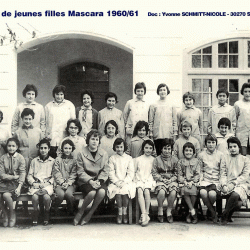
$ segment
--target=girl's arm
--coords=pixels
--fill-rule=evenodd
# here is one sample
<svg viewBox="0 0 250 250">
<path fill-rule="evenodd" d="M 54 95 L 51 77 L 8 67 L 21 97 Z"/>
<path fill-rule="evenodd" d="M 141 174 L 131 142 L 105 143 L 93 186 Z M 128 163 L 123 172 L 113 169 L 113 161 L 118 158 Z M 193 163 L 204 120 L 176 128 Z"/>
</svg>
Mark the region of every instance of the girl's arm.
<svg viewBox="0 0 250 250">
<path fill-rule="evenodd" d="M 109 159 L 108 166 L 109 164 L 109 178 L 111 182 L 115 184 L 118 180 L 119 182 L 119 180 L 116 175 L 116 171 L 115 164 L 116 164 L 114 159 L 115 159 L 112 155 Z"/>
<path fill-rule="evenodd" d="M 49 138 L 50 138 L 50 131 L 49 127 L 51 122 L 50 119 L 49 114 L 50 114 L 48 105 L 49 105 L 48 103 L 45 107 L 45 128 L 46 126 L 45 132 L 45 136 Z"/>
<path fill-rule="evenodd" d="M 158 162 L 156 157 L 153 162 L 152 175 L 155 181 L 162 182 L 163 180 L 162 176 L 161 175 L 158 170 Z"/>
<path fill-rule="evenodd" d="M 70 103 L 70 117 L 71 119 L 75 119 L 76 117 L 76 113 L 74 104 L 71 102 Z"/>
<path fill-rule="evenodd" d="M 182 162 L 183 161 L 179 160 L 177 166 L 178 177 L 178 181 L 180 184 L 184 184 L 186 180 L 186 179 L 183 172 L 182 166 Z"/>
<path fill-rule="evenodd" d="M 171 182 L 176 182 L 178 178 L 178 172 L 177 165 L 178 161 L 177 158 L 174 157 L 171 162 L 172 162 L 173 166 L 173 172 L 172 173 Z"/>
<path fill-rule="evenodd" d="M 33 179 L 34 173 L 35 164 L 35 160 L 34 158 L 31 162 L 30 168 L 28 173 L 27 178 L 28 183 L 32 186 L 34 182 L 35 183 L 36 182 L 34 178 Z"/>
<path fill-rule="evenodd" d="M 132 145 L 131 140 L 127 145 L 127 149 L 125 153 L 131 156 L 131 149 Z"/>
<path fill-rule="evenodd" d="M 92 129 L 98 129 L 98 123 L 99 125 L 98 120 L 98 111 L 94 110 L 92 110 L 93 112 L 93 120 Z"/>
<path fill-rule="evenodd" d="M 198 183 L 200 180 L 200 176 L 201 162 L 202 161 L 198 160 L 196 167 L 194 170 L 193 182 L 196 183 Z"/>
<path fill-rule="evenodd" d="M 15 179 L 14 176 L 15 175 L 12 175 L 6 174 L 4 161 L 4 157 L 3 155 L 0 159 L 0 179 L 5 180 L 11 180 Z"/>
<path fill-rule="evenodd" d="M 40 128 L 43 134 L 44 136 L 45 134 L 46 126 L 45 115 L 45 111 L 43 106 L 41 107 L 40 122 Z"/>
<path fill-rule="evenodd" d="M 131 102 L 127 101 L 126 105 L 125 105 L 123 113 L 123 117 L 125 125 L 126 127 L 127 122 L 130 112 L 130 103 Z"/>
<path fill-rule="evenodd" d="M 148 118 L 149 123 L 148 121 L 149 127 L 149 137 L 153 137 L 153 130 L 154 122 L 156 107 L 154 105 L 150 105 L 149 110 L 149 120 Z"/>
<path fill-rule="evenodd" d="M 20 186 L 21 185 L 22 186 L 25 180 L 26 174 L 26 165 L 24 157 L 21 155 L 19 155 L 19 163 L 18 167 L 19 171 L 19 178 L 18 182 Z"/>
<path fill-rule="evenodd" d="M 200 167 L 200 181 L 204 180 L 203 179 L 204 164 L 202 158 L 203 157 L 199 154 L 197 157 L 198 161 L 199 159 L 200 165 L 199 163 Z"/>
<path fill-rule="evenodd" d="M 237 102 L 234 104 L 234 106 L 236 119 L 236 123 L 240 115 L 240 109 Z"/>
<path fill-rule="evenodd" d="M 52 174 L 54 177 L 56 184 L 62 185 L 65 181 L 62 175 L 60 168 L 60 160 L 61 159 L 57 158 L 56 159 L 53 166 L 52 173 Z"/>
<path fill-rule="evenodd" d="M 69 185 L 73 185 L 74 184 L 77 177 L 77 167 L 76 162 L 74 159 L 73 163 L 69 177 L 67 181 L 67 182 Z"/>
<path fill-rule="evenodd" d="M 231 123 L 233 132 L 235 135 L 236 129 L 236 115 L 235 108 L 233 108 L 231 112 L 230 118 L 231 116 Z"/>
<path fill-rule="evenodd" d="M 235 181 L 234 181 L 236 185 L 244 184 L 245 183 L 249 180 L 250 170 L 250 159 L 246 157 L 244 157 L 245 159 L 244 164 L 243 162 L 244 166 L 243 169 L 241 173 Z"/>
<path fill-rule="evenodd" d="M 212 109 L 212 107 L 209 111 L 208 115 L 208 119 L 207 132 L 208 134 L 212 133 L 212 111 L 213 113 Z"/>
<path fill-rule="evenodd" d="M 120 123 L 118 127 L 119 131 L 118 132 L 123 139 L 125 138 L 125 124 L 122 112 L 121 111 L 120 122 Z"/>
<path fill-rule="evenodd" d="M 173 147 L 173 155 L 178 158 L 178 150 L 179 152 L 178 145 L 178 140 L 176 140 Z"/>
<path fill-rule="evenodd" d="M 134 166 L 134 162 L 132 158 L 131 158 L 128 163 L 127 174 L 124 180 L 125 184 L 126 183 L 132 182 L 133 179 L 135 174 Z"/>
<path fill-rule="evenodd" d="M 11 127 L 11 133 L 14 134 L 14 132 L 18 129 L 19 125 L 19 121 L 20 113 L 19 106 L 17 106 L 14 113 L 12 120 Z"/>
<path fill-rule="evenodd" d="M 203 116 L 202 118 L 203 114 L 200 109 L 197 109 L 199 113 L 198 123 L 199 129 L 200 134 L 202 134 L 203 128 Z"/>
<path fill-rule="evenodd" d="M 227 166 L 225 157 L 222 153 L 220 163 L 220 184 L 222 187 L 227 184 Z M 248 174 L 249 176 L 250 171 Z"/>
</svg>

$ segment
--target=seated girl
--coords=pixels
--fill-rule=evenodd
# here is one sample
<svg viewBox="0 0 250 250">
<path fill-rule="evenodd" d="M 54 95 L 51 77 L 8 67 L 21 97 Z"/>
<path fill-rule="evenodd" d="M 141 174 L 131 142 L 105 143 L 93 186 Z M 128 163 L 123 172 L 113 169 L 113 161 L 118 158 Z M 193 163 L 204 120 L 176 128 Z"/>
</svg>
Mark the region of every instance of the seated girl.
<svg viewBox="0 0 250 250">
<path fill-rule="evenodd" d="M 13 208 L 13 198 L 20 196 L 22 186 L 25 180 L 26 173 L 25 162 L 24 157 L 20 154 L 18 152 L 19 145 L 19 141 L 15 138 L 9 138 L 6 143 L 7 153 L 3 155 L 0 159 L 0 208 L 3 213 L 3 226 L 6 227 L 9 225 L 9 227 L 14 227 L 16 222 L 16 216 L 15 211 Z M 8 213 L 9 210 L 9 215 Z"/>
<path fill-rule="evenodd" d="M 28 194 L 32 195 L 32 202 L 34 210 L 33 219 L 33 225 L 36 226 L 38 222 L 38 217 L 39 213 L 38 209 L 39 201 L 39 197 L 43 198 L 43 203 L 45 207 L 44 220 L 44 225 L 48 225 L 50 212 L 51 196 L 53 193 L 53 187 L 54 179 L 52 176 L 52 170 L 54 162 L 53 158 L 49 156 L 50 146 L 50 141 L 44 137 L 38 144 L 39 152 L 39 156 L 33 159 L 31 162 L 30 168 L 27 176 L 27 180 L 30 186 Z"/>
<path fill-rule="evenodd" d="M 135 159 L 135 181 L 137 189 L 138 196 L 138 200 L 141 211 L 141 218 L 139 222 L 140 222 L 142 226 L 147 226 L 149 222 L 150 218 L 149 215 L 149 211 L 151 199 L 150 194 L 151 191 L 154 191 L 155 186 L 155 182 L 152 175 L 152 171 L 154 158 L 152 154 L 154 150 L 154 143 L 150 140 L 145 140 L 142 145 L 143 155 L 140 156 Z"/>
<path fill-rule="evenodd" d="M 118 209 L 117 223 L 120 224 L 122 223 L 127 224 L 128 222 L 127 210 L 129 199 L 135 198 L 135 186 L 132 181 L 134 177 L 134 166 L 133 162 L 132 157 L 123 152 L 126 150 L 126 143 L 122 138 L 117 138 L 114 143 L 113 148 L 116 154 L 110 157 L 109 162 L 110 173 L 109 174 L 110 183 L 108 187 L 108 196 L 111 200 L 115 197 L 117 203 Z"/>
<path fill-rule="evenodd" d="M 68 214 L 73 215 L 74 202 L 74 198 L 73 194 L 75 190 L 75 181 L 77 176 L 76 169 L 76 160 L 74 159 L 72 154 L 75 149 L 74 143 L 71 140 L 67 139 L 62 142 L 61 149 L 62 154 L 58 157 L 55 159 L 55 163 L 53 167 L 53 176 L 55 180 L 55 186 L 56 184 L 55 191 L 56 195 L 55 206 L 55 211 L 57 214 L 58 208 L 58 206 L 63 202 L 64 198 L 66 199 L 68 207 Z"/>
<path fill-rule="evenodd" d="M 198 220 L 197 214 L 194 208 L 198 193 L 198 191 L 197 187 L 199 183 L 200 171 L 200 161 L 196 158 L 194 158 L 195 154 L 195 149 L 194 145 L 190 142 L 188 142 L 184 144 L 183 148 L 183 152 L 184 158 L 179 160 L 178 163 L 178 181 L 181 188 L 181 195 L 185 197 L 184 198 L 188 206 L 189 210 L 189 212 L 186 218 L 187 223 L 191 223 L 195 224 L 199 221 Z"/>
<path fill-rule="evenodd" d="M 163 215 L 163 204 L 167 195 L 167 200 L 168 204 L 166 213 L 168 222 L 172 224 L 173 220 L 172 211 L 174 206 L 174 202 L 176 198 L 178 190 L 177 175 L 177 165 L 178 159 L 174 156 L 172 156 L 173 147 L 174 143 L 173 139 L 166 139 L 162 140 L 161 147 L 161 154 L 154 159 L 152 173 L 154 179 L 156 183 L 155 193 L 157 194 L 158 208 L 158 220 L 161 224 L 164 220 Z"/>
</svg>

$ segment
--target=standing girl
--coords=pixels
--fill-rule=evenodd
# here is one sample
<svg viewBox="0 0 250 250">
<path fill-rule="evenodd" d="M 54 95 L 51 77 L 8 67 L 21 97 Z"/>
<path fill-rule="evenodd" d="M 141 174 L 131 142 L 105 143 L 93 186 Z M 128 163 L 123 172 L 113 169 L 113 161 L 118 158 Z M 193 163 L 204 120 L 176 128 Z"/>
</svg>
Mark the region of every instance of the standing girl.
<svg viewBox="0 0 250 250">
<path fill-rule="evenodd" d="M 138 123 L 137 121 L 135 128 L 134 127 L 133 137 L 128 145 L 128 149 L 127 149 L 126 153 L 132 156 L 132 158 L 135 158 L 141 156 L 143 153 L 142 145 L 144 141 L 149 140 L 151 139 L 147 136 L 149 131 L 149 126 L 147 122 L 143 121 L 139 121 Z M 156 152 L 154 148 L 153 151 L 153 156 L 156 156 Z"/>
<path fill-rule="evenodd" d="M 177 165 L 178 159 L 174 156 L 172 156 L 172 152 L 174 143 L 173 139 L 167 139 L 162 140 L 161 147 L 161 155 L 155 158 L 153 164 L 152 174 L 154 179 L 156 183 L 155 193 L 157 194 L 158 208 L 158 219 L 161 224 L 164 221 L 163 216 L 163 205 L 166 195 L 168 204 L 166 213 L 168 222 L 171 223 L 173 222 L 172 212 L 178 189 L 177 176 Z"/>
<path fill-rule="evenodd" d="M 13 208 L 13 198 L 19 196 L 21 192 L 21 188 L 25 180 L 26 172 L 25 161 L 23 156 L 17 152 L 19 147 L 19 141 L 15 138 L 9 138 L 6 144 L 7 150 L 7 154 L 3 155 L 0 160 L 0 208 L 3 212 L 3 223 L 4 227 L 11 226 L 9 227 L 14 227 L 16 222 L 16 216 L 15 212 Z M 7 210 L 10 210 L 8 215 Z"/>
<path fill-rule="evenodd" d="M 106 124 L 104 129 L 105 135 L 106 136 L 102 136 L 99 147 L 106 151 L 107 152 L 109 157 L 115 154 L 115 150 L 114 152 L 113 147 L 114 142 L 117 138 L 118 131 L 118 127 L 117 123 L 113 120 L 109 120 Z"/>
<path fill-rule="evenodd" d="M 236 137 L 240 140 L 242 147 L 242 153 L 245 157 L 249 149 L 249 144 L 250 144 L 249 140 L 250 136 L 250 83 L 244 83 L 242 86 L 241 91 L 242 96 L 243 94 L 243 99 L 236 102 L 235 102 L 234 106 L 236 115 Z"/>
<path fill-rule="evenodd" d="M 150 133 L 149 135 L 153 137 L 156 149 L 157 155 L 160 155 L 161 153 L 162 146 L 163 140 L 167 138 L 171 138 L 175 139 L 178 133 L 177 122 L 177 115 L 176 108 L 171 105 L 172 104 L 168 102 L 167 97 L 170 93 L 170 91 L 167 85 L 163 83 L 161 83 L 157 88 L 157 93 L 160 97 L 160 99 L 154 104 L 150 106 L 149 113 L 149 127 Z"/>
<path fill-rule="evenodd" d="M 151 199 L 150 195 L 150 191 L 153 191 L 155 186 L 155 182 L 152 175 L 152 171 L 154 158 L 152 155 L 154 148 L 154 143 L 150 140 L 145 140 L 142 145 L 142 150 L 144 154 L 135 159 L 135 179 L 137 190 L 138 196 L 138 200 L 141 211 L 141 217 L 140 221 L 142 226 L 146 226 L 148 223 L 150 219 L 149 214 L 150 203 Z"/>
<path fill-rule="evenodd" d="M 43 203 L 45 207 L 44 220 L 44 225 L 48 225 L 49 221 L 50 210 L 51 196 L 53 193 L 53 187 L 54 179 L 52 176 L 52 170 L 54 162 L 54 159 L 49 156 L 50 147 L 50 143 L 48 139 L 44 138 L 38 144 L 39 152 L 39 156 L 32 160 L 27 178 L 28 184 L 29 182 L 30 188 L 28 194 L 32 195 L 32 203 L 34 208 L 33 221 L 33 226 L 37 225 L 39 212 L 38 210 L 39 198 L 40 196 L 43 200 Z"/>
<path fill-rule="evenodd" d="M 133 162 L 132 157 L 124 153 L 126 149 L 126 144 L 124 140 L 120 138 L 117 138 L 114 143 L 113 148 L 116 154 L 110 157 L 109 162 L 110 173 L 109 174 L 110 183 L 108 187 L 108 197 L 111 199 L 115 197 L 117 203 L 118 209 L 117 223 L 119 224 L 123 223 L 127 224 L 128 222 L 127 210 L 129 199 L 135 198 L 135 187 L 132 181 L 134 177 L 134 166 Z"/>
<path fill-rule="evenodd" d="M 195 224 L 198 222 L 198 218 L 195 210 L 194 207 L 197 197 L 198 191 L 197 187 L 199 182 L 200 172 L 200 161 L 196 158 L 194 158 L 195 154 L 195 149 L 194 145 L 190 142 L 188 142 L 184 144 L 183 148 L 183 152 L 184 158 L 179 160 L 178 163 L 178 181 L 180 186 L 182 186 L 181 191 L 181 195 L 185 197 L 184 198 L 189 208 L 189 213 L 186 219 L 187 223 L 191 223 Z"/>
<path fill-rule="evenodd" d="M 85 137 L 85 139 L 87 135 L 91 130 L 92 129 L 98 129 L 98 111 L 93 108 L 92 109 L 92 105 L 94 100 L 94 95 L 92 91 L 90 90 L 84 90 L 81 94 L 81 102 L 84 104 L 80 107 L 77 107 L 76 110 L 76 116 L 79 120 L 81 124 L 82 128 L 82 130 L 79 135 Z"/>
<path fill-rule="evenodd" d="M 53 176 L 55 180 L 55 186 L 56 184 L 55 192 L 57 197 L 55 203 L 55 209 L 56 213 L 58 210 L 58 206 L 63 202 L 64 198 L 66 199 L 68 207 L 68 213 L 73 216 L 74 198 L 73 194 L 75 190 L 75 181 L 77 176 L 76 169 L 76 161 L 73 157 L 72 153 L 75 149 L 74 143 L 71 140 L 67 139 L 62 142 L 61 149 L 62 154 L 58 157 L 55 159 L 55 163 L 53 167 Z"/>
</svg>

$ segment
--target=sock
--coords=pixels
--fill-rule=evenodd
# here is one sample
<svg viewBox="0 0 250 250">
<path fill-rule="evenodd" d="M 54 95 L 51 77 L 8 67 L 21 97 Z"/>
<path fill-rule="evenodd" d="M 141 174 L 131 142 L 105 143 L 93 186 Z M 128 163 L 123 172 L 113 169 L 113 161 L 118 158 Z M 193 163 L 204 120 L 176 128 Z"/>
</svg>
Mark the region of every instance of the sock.
<svg viewBox="0 0 250 250">
<path fill-rule="evenodd" d="M 122 215 L 122 207 L 118 207 L 118 215 Z"/>
<path fill-rule="evenodd" d="M 172 209 L 171 208 L 167 208 L 167 216 L 172 216 Z"/>
<path fill-rule="evenodd" d="M 190 212 L 192 216 L 195 215 L 195 209 L 191 209 L 193 210 L 190 210 Z"/>
<path fill-rule="evenodd" d="M 126 215 L 127 213 L 127 207 L 122 207 L 122 214 Z"/>
<path fill-rule="evenodd" d="M 163 207 L 158 207 L 158 215 L 163 215 Z"/>
</svg>

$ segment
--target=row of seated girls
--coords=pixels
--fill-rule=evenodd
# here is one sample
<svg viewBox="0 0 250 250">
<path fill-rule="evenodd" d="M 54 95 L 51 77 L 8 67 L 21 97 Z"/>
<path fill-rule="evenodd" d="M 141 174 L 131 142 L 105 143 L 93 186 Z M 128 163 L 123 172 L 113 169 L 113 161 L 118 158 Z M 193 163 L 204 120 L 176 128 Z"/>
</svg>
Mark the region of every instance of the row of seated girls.
<svg viewBox="0 0 250 250">
<path fill-rule="evenodd" d="M 163 202 L 167 198 L 166 218 L 169 223 L 173 222 L 172 212 L 177 193 L 181 192 L 190 210 L 186 219 L 188 223 L 197 223 L 197 214 L 194 207 L 198 192 L 211 214 L 214 223 L 219 222 L 213 204 L 221 193 L 229 196 L 226 207 L 221 219 L 221 224 L 226 224 L 230 219 L 233 212 L 246 203 L 249 172 L 249 161 L 245 156 L 248 148 L 249 122 L 247 116 L 250 106 L 250 84 L 244 83 L 240 92 L 245 98 L 235 103 L 234 107 L 227 104 L 229 92 L 222 90 L 217 91 L 218 104 L 209 111 L 208 131 L 209 135 L 205 138 L 205 149 L 201 151 L 202 112 L 194 106 L 195 100 L 193 93 L 185 93 L 183 97 L 184 109 L 177 113 L 175 108 L 167 100 L 170 90 L 166 84 L 160 84 L 156 90 L 161 99 L 149 106 L 144 100 L 146 89 L 145 83 L 137 83 L 134 90 L 136 97 L 128 101 L 122 113 L 114 107 L 117 102 L 116 94 L 108 93 L 105 99 L 108 107 L 98 112 L 92 108 L 94 97 L 92 91 L 84 90 L 81 95 L 82 106 L 76 109 L 70 101 L 64 99 L 65 87 L 58 84 L 53 90 L 54 100 L 46 105 L 45 112 L 42 106 L 34 101 L 38 93 L 35 85 L 27 85 L 23 91 L 26 102 L 19 104 L 12 119 L 12 138 L 2 129 L 0 145 L 1 143 L 2 156 L 0 160 L 0 202 L 4 218 L 4 226 L 14 227 L 17 218 L 13 209 L 13 199 L 26 191 L 32 195 L 32 202 L 34 207 L 33 224 L 37 225 L 39 209 L 39 201 L 42 196 L 45 209 L 44 220 L 46 226 L 49 222 L 52 192 L 56 193 L 55 207 L 59 206 L 63 199 L 67 199 L 69 212 L 74 214 L 74 199 L 73 192 L 77 189 L 83 193 L 84 200 L 74 217 L 74 225 L 83 225 L 88 224 L 94 212 L 107 193 L 110 199 L 115 198 L 118 208 L 117 223 L 128 223 L 127 208 L 129 198 L 134 198 L 136 187 L 138 191 L 138 198 L 142 214 L 140 221 L 142 226 L 149 224 L 150 191 L 157 194 L 159 223 L 164 221 Z M 86 208 L 93 201 L 91 208 L 86 214 Z"/>
</svg>

